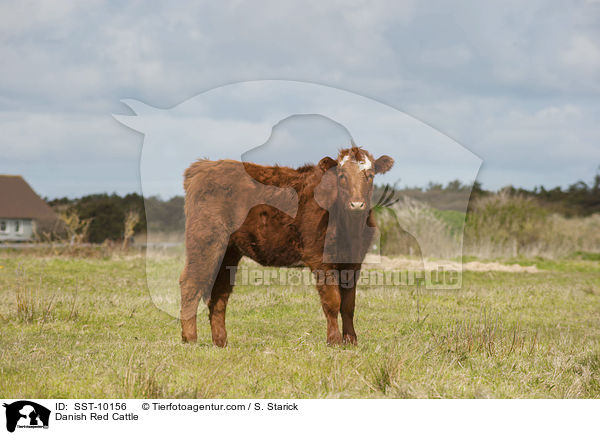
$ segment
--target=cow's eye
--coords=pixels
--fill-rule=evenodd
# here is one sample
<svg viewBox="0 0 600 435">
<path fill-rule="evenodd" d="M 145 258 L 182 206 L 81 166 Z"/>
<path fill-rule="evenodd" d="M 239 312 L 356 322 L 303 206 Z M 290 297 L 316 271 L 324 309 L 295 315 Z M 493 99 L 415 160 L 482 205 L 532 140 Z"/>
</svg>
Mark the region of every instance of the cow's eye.
<svg viewBox="0 0 600 435">
<path fill-rule="evenodd" d="M 368 180 L 372 180 L 374 177 L 375 176 L 371 173 L 370 173 L 366 175 Z"/>
</svg>

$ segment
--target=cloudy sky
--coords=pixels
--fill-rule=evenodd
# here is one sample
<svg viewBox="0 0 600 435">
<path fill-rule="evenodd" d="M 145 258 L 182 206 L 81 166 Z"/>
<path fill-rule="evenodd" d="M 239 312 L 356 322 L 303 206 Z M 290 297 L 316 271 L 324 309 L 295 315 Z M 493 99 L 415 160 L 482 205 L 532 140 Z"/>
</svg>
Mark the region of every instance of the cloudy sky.
<svg viewBox="0 0 600 435">
<path fill-rule="evenodd" d="M 170 108 L 202 92 L 222 85 L 248 80 L 279 79 L 305 81 L 336 87 L 377 100 L 403 111 L 455 140 L 484 160 L 478 178 L 485 187 L 494 189 L 510 184 L 527 187 L 565 185 L 581 179 L 591 181 L 600 163 L 600 2 L 593 1 L 426 2 L 329 1 L 325 2 L 218 2 L 204 3 L 59 1 L 47 2 L 0 2 L 0 173 L 23 174 L 43 197 L 74 196 L 97 192 L 140 192 L 139 159 L 143 136 L 118 123 L 111 115 L 132 113 L 120 100 L 129 97 L 156 107 Z"/>
</svg>

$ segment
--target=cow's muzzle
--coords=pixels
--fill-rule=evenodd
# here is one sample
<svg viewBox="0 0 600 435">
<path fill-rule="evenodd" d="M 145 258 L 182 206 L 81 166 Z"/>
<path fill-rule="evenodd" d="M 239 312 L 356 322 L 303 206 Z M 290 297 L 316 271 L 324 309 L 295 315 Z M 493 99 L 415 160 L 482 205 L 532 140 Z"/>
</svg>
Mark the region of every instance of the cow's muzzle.
<svg viewBox="0 0 600 435">
<path fill-rule="evenodd" d="M 348 210 L 351 211 L 362 211 L 366 210 L 366 202 L 364 201 L 350 201 L 348 204 Z"/>
</svg>

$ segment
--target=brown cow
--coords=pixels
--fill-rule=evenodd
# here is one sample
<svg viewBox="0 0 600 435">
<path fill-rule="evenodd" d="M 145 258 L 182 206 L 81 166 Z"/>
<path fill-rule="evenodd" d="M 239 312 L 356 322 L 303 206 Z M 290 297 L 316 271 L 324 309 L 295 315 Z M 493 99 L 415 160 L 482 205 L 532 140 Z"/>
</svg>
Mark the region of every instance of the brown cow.
<svg viewBox="0 0 600 435">
<path fill-rule="evenodd" d="M 315 275 L 323 310 L 327 320 L 327 344 L 356 343 L 357 339 L 353 324 L 356 279 L 376 225 L 370 207 L 374 174 L 387 172 L 393 165 L 392 157 L 383 156 L 375 160 L 371 154 L 353 144 L 352 148 L 340 150 L 337 160 L 325 156 L 317 165 L 307 165 L 297 169 L 275 166 L 265 166 L 228 160 L 215 161 L 201 160 L 194 163 L 185 171 L 186 263 L 180 279 L 182 337 L 184 342 L 195 342 L 197 338 L 196 315 L 200 296 L 207 302 L 213 343 L 222 347 L 228 343 L 225 322 L 226 306 L 232 290 L 232 273 L 242 256 L 246 256 L 265 266 L 308 266 Z M 337 317 L 341 311 L 343 336 L 339 331 Z"/>
</svg>

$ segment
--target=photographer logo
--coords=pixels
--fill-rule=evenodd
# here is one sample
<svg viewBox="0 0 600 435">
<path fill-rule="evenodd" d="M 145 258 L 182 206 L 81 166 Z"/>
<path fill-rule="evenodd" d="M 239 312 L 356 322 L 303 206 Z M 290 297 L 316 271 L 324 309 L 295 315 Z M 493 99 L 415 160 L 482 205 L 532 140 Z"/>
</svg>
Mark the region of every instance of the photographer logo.
<svg viewBox="0 0 600 435">
<path fill-rule="evenodd" d="M 31 401 L 22 400 L 8 404 L 4 404 L 6 416 L 6 428 L 10 433 L 14 432 L 16 428 L 23 429 L 31 429 L 42 428 L 47 429 L 49 424 L 50 414 L 50 410 L 43 406 Z"/>
</svg>

